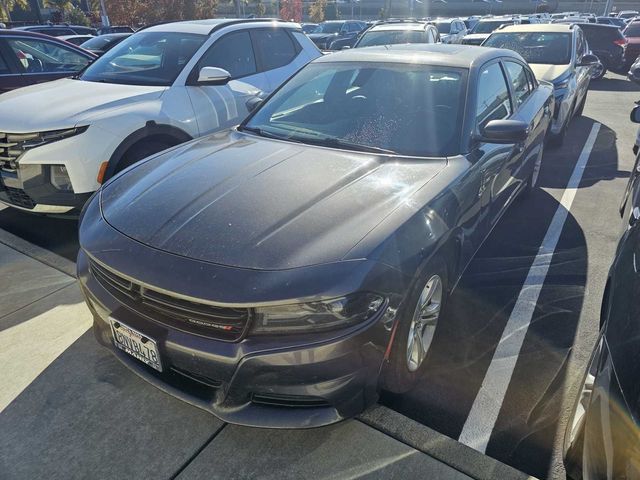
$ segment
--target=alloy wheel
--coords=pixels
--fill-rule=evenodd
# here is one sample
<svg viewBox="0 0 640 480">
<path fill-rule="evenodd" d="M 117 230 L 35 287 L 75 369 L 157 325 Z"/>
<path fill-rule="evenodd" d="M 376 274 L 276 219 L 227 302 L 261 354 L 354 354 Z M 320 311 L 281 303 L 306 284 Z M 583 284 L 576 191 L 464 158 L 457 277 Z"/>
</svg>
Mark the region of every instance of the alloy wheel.
<svg viewBox="0 0 640 480">
<path fill-rule="evenodd" d="M 409 331 L 408 338 L 406 356 L 408 370 L 414 372 L 418 370 L 425 358 L 432 342 L 442 306 L 443 286 L 441 278 L 437 275 L 432 275 L 424 286 L 419 298 L 412 320 Z"/>
</svg>

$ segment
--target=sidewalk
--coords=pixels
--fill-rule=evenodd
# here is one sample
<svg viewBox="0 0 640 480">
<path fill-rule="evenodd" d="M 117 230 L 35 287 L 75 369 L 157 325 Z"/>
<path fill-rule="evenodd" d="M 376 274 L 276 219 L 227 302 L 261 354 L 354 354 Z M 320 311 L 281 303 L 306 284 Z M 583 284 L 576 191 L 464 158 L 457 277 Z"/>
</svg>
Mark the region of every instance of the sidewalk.
<svg viewBox="0 0 640 480">
<path fill-rule="evenodd" d="M 525 479 L 529 477 L 382 406 L 371 409 L 359 418 L 328 427 L 310 430 L 261 430 L 225 424 L 209 414 L 168 396 L 139 379 L 96 343 L 90 330 L 91 320 L 74 279 L 72 263 L 0 230 L 0 471 L 3 479 L 139 478 L 172 479 L 332 478 Z"/>
</svg>

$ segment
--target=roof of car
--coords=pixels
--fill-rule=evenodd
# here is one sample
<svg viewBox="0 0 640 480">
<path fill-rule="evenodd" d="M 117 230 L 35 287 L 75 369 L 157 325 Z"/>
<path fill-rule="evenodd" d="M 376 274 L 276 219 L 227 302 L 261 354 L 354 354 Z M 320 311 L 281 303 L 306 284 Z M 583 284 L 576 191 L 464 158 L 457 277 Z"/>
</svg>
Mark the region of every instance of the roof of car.
<svg viewBox="0 0 640 480">
<path fill-rule="evenodd" d="M 393 22 L 389 23 L 384 23 L 375 25 L 370 27 L 369 31 L 375 31 L 388 30 L 392 31 L 405 30 L 424 30 L 428 25 L 424 22 Z"/>
<path fill-rule="evenodd" d="M 41 29 L 48 29 L 71 28 L 69 29 L 78 28 L 85 28 L 89 29 L 90 27 L 68 24 L 46 24 L 42 25 L 30 25 L 12 28 L 16 30 L 20 30 Z"/>
<path fill-rule="evenodd" d="M 239 24 L 246 23 L 258 26 L 269 25 L 277 25 L 280 27 L 300 29 L 300 25 L 297 23 L 279 21 L 275 19 L 204 19 L 202 20 L 196 20 L 164 23 L 147 27 L 143 30 L 150 31 L 173 32 L 203 34 L 208 35 L 215 29 L 221 28 L 227 25 Z"/>
<path fill-rule="evenodd" d="M 506 57 L 522 58 L 512 50 L 502 49 L 489 49 L 484 47 L 463 45 L 437 44 L 410 44 L 400 45 L 393 45 L 357 48 L 338 52 L 323 56 L 313 61 L 313 63 L 352 62 L 408 63 L 466 68 L 470 68 L 477 65 L 481 65 L 494 58 L 501 57 Z"/>
<path fill-rule="evenodd" d="M 572 25 L 568 24 L 552 23 L 554 24 L 521 24 L 505 26 L 499 30 L 500 33 L 507 32 L 563 32 L 567 33 L 572 31 Z"/>
</svg>

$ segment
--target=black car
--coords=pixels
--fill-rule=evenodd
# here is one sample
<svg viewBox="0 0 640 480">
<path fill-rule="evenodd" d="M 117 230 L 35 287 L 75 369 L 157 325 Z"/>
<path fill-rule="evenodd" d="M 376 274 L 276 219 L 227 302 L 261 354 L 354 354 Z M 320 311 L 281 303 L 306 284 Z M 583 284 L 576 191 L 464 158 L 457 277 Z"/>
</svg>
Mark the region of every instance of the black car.
<svg viewBox="0 0 640 480">
<path fill-rule="evenodd" d="M 600 17 L 596 17 L 596 23 L 600 24 L 609 25 L 613 25 L 620 29 L 623 29 L 626 25 L 626 24 L 625 20 L 617 17 L 610 17 L 598 16 Z"/>
<path fill-rule="evenodd" d="M 112 34 L 106 34 L 95 37 L 85 42 L 80 45 L 82 48 L 99 56 L 101 56 L 127 38 L 133 34 L 131 33 L 114 33 Z"/>
<path fill-rule="evenodd" d="M 572 479 L 640 479 L 640 394 L 640 317 L 638 259 L 640 243 L 640 155 L 638 155 L 620 208 L 623 219 L 623 232 L 608 276 L 601 312 L 601 331 L 582 383 L 582 388 L 569 421 L 565 438 L 565 463 L 567 472 Z M 632 120 L 640 124 L 640 107 L 636 107 L 632 114 Z"/>
<path fill-rule="evenodd" d="M 72 35 L 97 35 L 96 29 L 90 27 L 74 25 L 60 24 L 49 24 L 45 25 L 32 25 L 19 27 L 15 27 L 14 30 L 26 31 L 44 34 L 54 37 Z"/>
<path fill-rule="evenodd" d="M 321 57 L 304 67 L 256 109 L 238 128 L 189 142 L 140 162 L 105 184 L 86 206 L 80 220 L 78 278 L 93 317 L 96 338 L 130 368 L 156 386 L 232 423 L 268 427 L 310 427 L 328 424 L 355 415 L 376 400 L 380 387 L 397 393 L 409 390 L 419 378 L 444 305 L 463 270 L 508 206 L 534 184 L 553 107 L 553 86 L 537 82 L 523 58 L 509 50 L 439 45 L 397 45 L 348 50 Z"/>
<path fill-rule="evenodd" d="M 311 40 L 322 50 L 337 49 L 339 46 L 331 47 L 334 42 L 345 39 L 352 40 L 354 43 L 359 33 L 367 27 L 367 23 L 360 21 L 326 21 L 319 24 L 313 32 L 308 35 Z"/>
<path fill-rule="evenodd" d="M 627 45 L 627 41 L 619 29 L 614 26 L 602 25 L 590 23 L 579 23 L 579 25 L 585 35 L 589 47 L 593 54 L 597 56 L 603 67 L 592 79 L 598 79 L 602 78 L 608 70 L 620 73 L 624 72 L 625 62 L 625 50 Z"/>
</svg>

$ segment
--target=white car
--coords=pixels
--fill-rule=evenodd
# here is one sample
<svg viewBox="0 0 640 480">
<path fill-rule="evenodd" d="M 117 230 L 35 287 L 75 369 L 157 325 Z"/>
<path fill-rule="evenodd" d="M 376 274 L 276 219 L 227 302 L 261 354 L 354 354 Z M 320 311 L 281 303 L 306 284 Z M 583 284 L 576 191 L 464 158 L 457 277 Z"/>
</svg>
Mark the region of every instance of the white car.
<svg viewBox="0 0 640 480">
<path fill-rule="evenodd" d="M 136 33 L 95 61 L 76 77 L 19 89 L 0 96 L 0 202 L 31 212 L 57 214 L 74 213 L 102 183 L 121 170 L 148 156 L 194 138 L 236 125 L 248 114 L 253 100 L 258 94 L 271 92 L 304 65 L 322 54 L 295 23 L 266 20 L 201 20 L 152 26 Z"/>
</svg>

